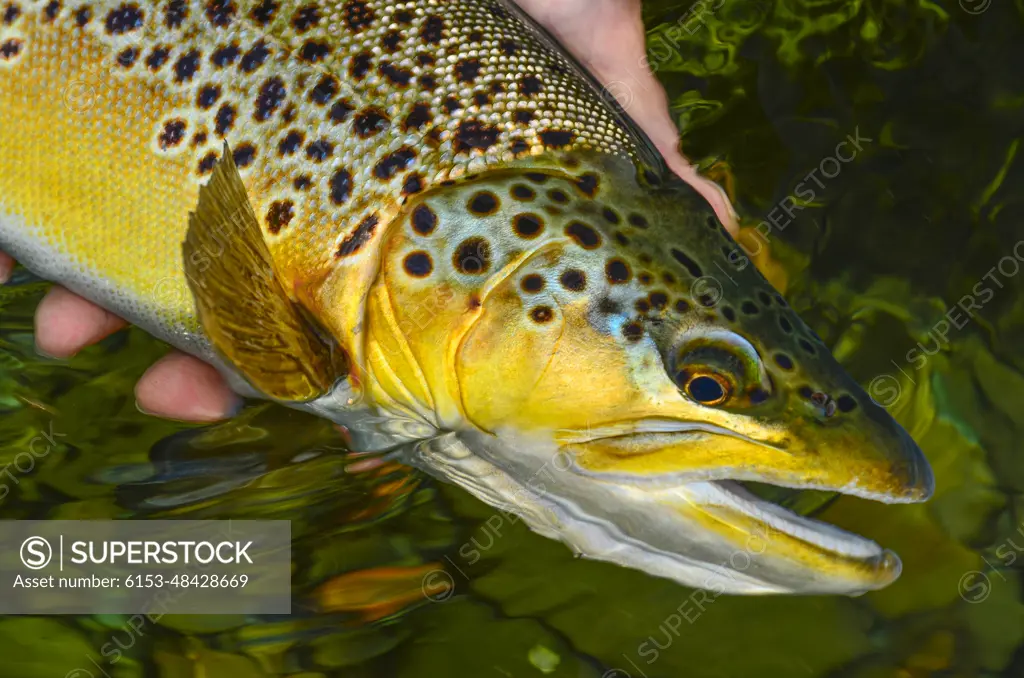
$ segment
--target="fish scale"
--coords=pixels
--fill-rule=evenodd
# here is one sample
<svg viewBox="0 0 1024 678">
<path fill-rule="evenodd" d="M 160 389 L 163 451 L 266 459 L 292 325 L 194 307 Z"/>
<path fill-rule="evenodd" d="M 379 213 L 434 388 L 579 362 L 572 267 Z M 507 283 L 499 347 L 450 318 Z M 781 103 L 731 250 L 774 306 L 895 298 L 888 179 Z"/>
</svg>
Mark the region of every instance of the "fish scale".
<svg viewBox="0 0 1024 678">
<path fill-rule="evenodd" d="M 736 481 L 845 492 L 883 501 L 920 501 L 932 493 L 932 474 L 914 441 L 837 365 L 825 346 L 760 275 L 697 193 L 669 170 L 648 139 L 552 39 L 513 4 L 499 0 L 161 1 L 6 0 L 0 23 L 0 247 L 41 276 L 54 280 L 216 366 L 238 391 L 325 416 L 346 428 L 357 451 L 386 453 L 461 486 L 495 507 L 514 506 L 533 529 L 568 542 L 577 552 L 694 585 L 736 592 L 858 592 L 886 585 L 900 573 L 898 559 L 872 542 L 805 519 L 749 495 Z M 731 554 L 770 531 L 772 539 L 751 571 L 721 571 Z"/>
</svg>

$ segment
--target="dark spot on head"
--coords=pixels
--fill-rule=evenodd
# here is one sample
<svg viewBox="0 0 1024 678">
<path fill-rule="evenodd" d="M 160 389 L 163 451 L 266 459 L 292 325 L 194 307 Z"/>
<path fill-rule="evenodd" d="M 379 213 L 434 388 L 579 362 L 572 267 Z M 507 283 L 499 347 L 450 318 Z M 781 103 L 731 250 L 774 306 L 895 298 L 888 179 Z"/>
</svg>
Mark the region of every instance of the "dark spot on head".
<svg viewBox="0 0 1024 678">
<path fill-rule="evenodd" d="M 470 237 L 459 244 L 453 255 L 453 264 L 456 270 L 464 274 L 477 275 L 485 273 L 489 270 L 491 263 L 491 250 L 488 241 L 480 237 Z"/>
<path fill-rule="evenodd" d="M 836 401 L 838 408 L 841 412 L 849 412 L 856 408 L 857 404 L 856 400 L 848 394 L 844 394 L 837 399 Z"/>
<path fill-rule="evenodd" d="M 365 139 L 375 135 L 387 128 L 389 121 L 387 117 L 379 109 L 373 108 L 368 108 L 356 114 L 353 124 L 353 128 L 359 136 Z"/>
<path fill-rule="evenodd" d="M 266 60 L 270 53 L 263 40 L 259 40 L 255 45 L 242 56 L 240 63 L 240 69 L 245 73 L 251 73 L 258 69 Z"/>
<path fill-rule="evenodd" d="M 197 95 L 197 105 L 203 109 L 209 109 L 218 99 L 221 93 L 221 89 L 219 85 L 206 85 L 201 87 Z"/>
<path fill-rule="evenodd" d="M 402 34 L 400 30 L 392 30 L 385 34 L 381 39 L 381 44 L 384 50 L 391 54 L 397 51 L 401 44 Z"/>
<path fill-rule="evenodd" d="M 484 92 L 478 92 L 474 94 L 473 99 L 475 105 L 482 108 L 491 102 L 491 97 L 488 93 Z"/>
<path fill-rule="evenodd" d="M 170 50 L 163 47 L 155 47 L 145 61 L 147 67 L 154 72 L 158 70 L 169 59 Z"/>
<path fill-rule="evenodd" d="M 476 58 L 468 58 L 457 62 L 454 67 L 454 70 L 457 80 L 464 83 L 473 83 L 479 76 L 482 66 L 480 59 Z"/>
<path fill-rule="evenodd" d="M 670 251 L 671 255 L 683 266 L 684 266 L 691 276 L 695 278 L 701 278 L 703 275 L 702 271 L 695 261 L 690 258 L 687 254 L 676 248 L 671 248 Z"/>
<path fill-rule="evenodd" d="M 760 289 L 757 294 L 759 299 L 763 305 L 767 308 L 772 305 L 772 299 L 770 295 L 766 292 Z"/>
<path fill-rule="evenodd" d="M 278 7 L 278 3 L 274 0 L 261 0 L 259 4 L 251 10 L 250 15 L 255 22 L 261 26 L 265 26 L 272 21 Z"/>
<path fill-rule="evenodd" d="M 189 13 L 188 4 L 186 0 L 170 0 L 165 7 L 164 16 L 164 23 L 167 28 L 174 29 L 179 27 L 183 24 Z"/>
<path fill-rule="evenodd" d="M 273 202 L 269 208 L 266 217 L 268 231 L 272 234 L 276 234 L 291 221 L 294 215 L 294 207 L 292 202 L 287 200 Z"/>
<path fill-rule="evenodd" d="M 596 173 L 586 173 L 578 178 L 576 181 L 577 188 L 588 197 L 593 197 L 597 192 L 599 185 L 599 179 Z"/>
<path fill-rule="evenodd" d="M 317 63 L 323 60 L 330 52 L 330 48 L 327 42 L 311 39 L 304 42 L 299 51 L 299 55 L 301 59 L 309 63 Z"/>
<path fill-rule="evenodd" d="M 539 324 L 544 324 L 550 322 L 554 316 L 554 312 L 550 307 L 544 306 L 537 306 L 530 311 L 530 316 L 533 321 Z"/>
<path fill-rule="evenodd" d="M 240 51 L 237 45 L 232 44 L 219 48 L 212 53 L 211 58 L 211 62 L 218 68 L 223 68 L 232 64 L 238 58 Z"/>
<path fill-rule="evenodd" d="M 349 73 L 352 78 L 358 81 L 363 80 L 369 71 L 372 65 L 372 54 L 368 52 L 362 52 L 352 57 L 349 66 Z"/>
<path fill-rule="evenodd" d="M 679 299 L 675 302 L 674 307 L 675 311 L 680 314 L 684 314 L 690 311 L 690 305 L 687 301 L 682 299 Z"/>
<path fill-rule="evenodd" d="M 716 297 L 709 293 L 704 293 L 699 296 L 697 300 L 700 304 L 706 308 L 712 308 L 716 305 L 717 301 Z"/>
<path fill-rule="evenodd" d="M 803 338 L 799 338 L 798 343 L 799 345 L 804 352 L 812 356 L 816 354 L 816 350 L 814 346 L 810 342 Z"/>
<path fill-rule="evenodd" d="M 467 205 L 468 209 L 477 216 L 485 216 L 493 213 L 500 205 L 498 198 L 494 193 L 487 191 L 479 191 L 470 200 Z"/>
<path fill-rule="evenodd" d="M 537 293 L 543 290 L 545 286 L 545 280 L 540 274 L 529 274 L 524 277 L 521 282 L 521 286 L 522 290 L 528 293 Z"/>
<path fill-rule="evenodd" d="M 419 77 L 419 85 L 422 90 L 428 92 L 432 92 L 436 89 L 438 84 L 436 77 L 426 72 Z"/>
<path fill-rule="evenodd" d="M 260 89 L 255 102 L 254 119 L 260 122 L 268 120 L 274 113 L 286 98 L 287 92 L 284 82 L 280 77 L 274 76 L 265 81 Z"/>
<path fill-rule="evenodd" d="M 215 116 L 215 130 L 218 135 L 222 137 L 231 129 L 236 118 L 236 112 L 234 107 L 228 103 L 222 104 Z"/>
<path fill-rule="evenodd" d="M 524 76 L 520 79 L 519 86 L 519 93 L 527 97 L 530 97 L 538 93 L 542 90 L 542 84 L 540 80 L 537 76 L 530 74 Z"/>
<path fill-rule="evenodd" d="M 621 220 L 618 214 L 610 208 L 606 207 L 602 211 L 602 215 L 605 220 L 610 224 L 614 225 L 620 223 Z"/>
<path fill-rule="evenodd" d="M 487 150 L 495 145 L 500 130 L 494 126 L 487 125 L 477 120 L 464 120 L 459 126 L 455 136 L 455 151 L 461 152 L 473 149 Z"/>
<path fill-rule="evenodd" d="M 567 194 L 563 191 L 559 189 L 553 189 L 547 192 L 547 196 L 554 202 L 560 204 L 565 204 L 569 202 L 569 198 Z"/>
<path fill-rule="evenodd" d="M 230 0 L 208 0 L 206 7 L 206 15 L 208 19 L 214 26 L 221 27 L 225 27 L 229 25 L 237 9 L 234 3 Z"/>
<path fill-rule="evenodd" d="M 418 278 L 422 278 L 427 276 L 432 272 L 433 268 L 432 260 L 429 254 L 423 251 L 416 251 L 406 256 L 403 264 L 406 272 L 411 276 Z"/>
<path fill-rule="evenodd" d="M 667 305 L 668 301 L 668 296 L 663 292 L 657 291 L 649 294 L 648 298 L 652 307 L 655 309 L 660 310 L 664 309 Z"/>
<path fill-rule="evenodd" d="M 515 233 L 520 237 L 527 239 L 531 239 L 539 235 L 543 228 L 543 220 L 539 217 L 533 214 L 526 213 L 516 215 L 513 219 L 513 228 Z"/>
<path fill-rule="evenodd" d="M 428 53 L 424 52 L 418 52 L 416 56 L 417 64 L 423 67 L 433 66 L 436 62 L 436 58 L 432 55 Z"/>
<path fill-rule="evenodd" d="M 429 206 L 421 204 L 414 209 L 411 216 L 411 224 L 414 231 L 418 234 L 424 236 L 430 235 L 436 228 L 438 221 L 437 216 Z"/>
<path fill-rule="evenodd" d="M 381 159 L 374 168 L 374 176 L 379 179 L 384 180 L 389 180 L 393 178 L 400 172 L 408 168 L 414 160 L 416 156 L 416 152 L 410 147 L 404 146 Z"/>
<path fill-rule="evenodd" d="M 538 184 L 542 184 L 546 182 L 549 178 L 547 174 L 536 172 L 529 172 L 524 174 L 527 179 L 533 182 Z"/>
<path fill-rule="evenodd" d="M 780 328 L 786 333 L 788 334 L 793 332 L 794 328 L 791 322 L 784 316 L 780 316 L 778 320 Z"/>
<path fill-rule="evenodd" d="M 193 49 L 183 56 L 179 57 L 174 66 L 175 76 L 174 78 L 177 83 L 189 82 L 193 78 L 198 69 L 200 57 L 200 52 Z"/>
<path fill-rule="evenodd" d="M 637 342 L 643 337 L 643 329 L 639 322 L 632 321 L 625 324 L 622 329 L 623 336 L 630 342 Z"/>
<path fill-rule="evenodd" d="M 627 264 L 622 259 L 612 259 L 606 265 L 606 275 L 610 284 L 622 284 L 628 282 L 631 277 L 631 273 Z"/>
<path fill-rule="evenodd" d="M 560 130 L 551 129 L 541 132 L 539 135 L 541 142 L 546 146 L 556 148 L 560 148 L 568 146 L 572 144 L 575 138 L 575 132 L 570 130 Z"/>
<path fill-rule="evenodd" d="M 750 402 L 753 404 L 759 404 L 767 400 L 769 396 L 768 392 L 760 388 L 754 388 L 749 395 Z"/>
<path fill-rule="evenodd" d="M 629 216 L 628 220 L 631 225 L 636 228 L 645 229 L 649 227 L 649 223 L 645 216 L 635 213 Z"/>
<path fill-rule="evenodd" d="M 595 249 L 601 245 L 602 239 L 595 229 L 587 224 L 580 221 L 573 221 L 565 228 L 565 233 L 581 247 L 588 250 Z"/>
<path fill-rule="evenodd" d="M 206 131 L 200 131 L 194 135 L 191 142 L 192 146 L 198 146 L 206 143 L 208 136 Z"/>
<path fill-rule="evenodd" d="M 744 314 L 749 315 L 757 315 L 760 311 L 756 304 L 751 301 L 747 300 L 741 304 L 741 310 Z"/>
<path fill-rule="evenodd" d="M 450 114 L 454 114 L 463 108 L 462 104 L 456 96 L 447 96 L 442 104 L 445 110 Z"/>
<path fill-rule="evenodd" d="M 530 145 L 522 139 L 516 139 L 510 144 L 510 149 L 515 156 L 519 156 L 526 152 L 530 149 Z"/>
<path fill-rule="evenodd" d="M 522 201 L 531 201 L 537 196 L 534 190 L 528 186 L 523 184 L 515 184 L 511 190 L 511 195 L 516 199 Z"/>
<path fill-rule="evenodd" d="M 636 311 L 642 314 L 646 314 L 650 309 L 650 305 L 647 299 L 640 298 L 635 301 L 634 306 Z"/>
<path fill-rule="evenodd" d="M 233 150 L 233 158 L 237 167 L 241 168 L 246 167 L 252 163 L 256 154 L 256 148 L 250 143 L 241 143 Z"/>
<path fill-rule="evenodd" d="M 474 30 L 469 34 L 468 38 L 470 42 L 482 42 L 484 38 L 483 32 L 479 30 Z"/>
<path fill-rule="evenodd" d="M 364 218 L 352 233 L 345 238 L 340 245 L 336 253 L 336 257 L 345 257 L 357 253 L 373 236 L 379 221 L 379 215 L 375 213 Z"/>
<path fill-rule="evenodd" d="M 354 33 L 358 33 L 369 27 L 372 23 L 375 17 L 373 9 L 363 0 L 348 0 L 343 7 L 343 17 L 348 29 Z"/>
<path fill-rule="evenodd" d="M 403 184 L 402 191 L 403 195 L 408 196 L 422 192 L 425 187 L 423 177 L 414 172 L 407 175 Z"/>
<path fill-rule="evenodd" d="M 710 229 L 717 230 L 719 229 L 719 224 L 718 220 L 714 214 L 707 215 L 705 220 L 706 224 Z"/>
<path fill-rule="evenodd" d="M 140 52 L 135 47 L 128 47 L 121 51 L 118 55 L 116 59 L 119 65 L 125 68 L 130 68 L 135 62 Z"/>
<path fill-rule="evenodd" d="M 790 357 L 786 354 L 782 353 L 777 353 L 774 355 L 774 359 L 777 365 L 784 370 L 790 370 L 794 368 L 794 364 Z"/>
<path fill-rule="evenodd" d="M 734 322 L 736 318 L 735 312 L 732 308 L 728 306 L 724 306 L 722 309 L 722 313 L 726 320 L 730 322 Z"/>
<path fill-rule="evenodd" d="M 429 15 L 425 21 L 421 29 L 420 36 L 426 42 L 433 45 L 439 44 L 443 38 L 445 25 L 443 20 L 440 16 L 434 15 Z"/>
<path fill-rule="evenodd" d="M 579 292 L 585 290 L 586 286 L 586 277 L 584 271 L 577 269 L 568 269 L 560 277 L 560 282 L 565 289 L 572 291 Z"/>
<path fill-rule="evenodd" d="M 340 205 L 346 202 L 352 194 L 352 175 L 347 169 L 342 167 L 335 170 L 332 175 L 329 181 L 330 193 L 330 198 L 333 204 Z"/>
<path fill-rule="evenodd" d="M 181 119 L 173 119 L 165 122 L 158 139 L 158 144 L 161 149 L 167 149 L 179 145 L 184 137 L 186 126 L 186 122 Z"/>
<path fill-rule="evenodd" d="M 300 175 L 293 180 L 293 187 L 299 191 L 303 191 L 309 188 L 312 184 L 311 178 L 307 175 Z"/>
</svg>

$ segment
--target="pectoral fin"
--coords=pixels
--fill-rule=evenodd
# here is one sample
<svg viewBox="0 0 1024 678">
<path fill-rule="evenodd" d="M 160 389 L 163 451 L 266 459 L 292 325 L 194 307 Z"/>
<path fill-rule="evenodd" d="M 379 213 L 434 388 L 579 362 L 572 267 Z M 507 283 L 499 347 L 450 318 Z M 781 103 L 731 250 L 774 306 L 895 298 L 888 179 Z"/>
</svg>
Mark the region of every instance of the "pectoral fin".
<svg viewBox="0 0 1024 678">
<path fill-rule="evenodd" d="M 208 183 L 200 188 L 197 207 L 189 217 L 189 226 L 183 247 L 185 273 L 194 297 L 200 323 L 215 349 L 254 387 L 268 396 L 285 401 L 307 401 L 326 394 L 335 382 L 347 373 L 347 361 L 340 349 L 316 330 L 300 307 L 290 299 L 275 272 L 271 256 L 230 150 L 225 142 L 223 155 L 215 167 Z"/>
</svg>

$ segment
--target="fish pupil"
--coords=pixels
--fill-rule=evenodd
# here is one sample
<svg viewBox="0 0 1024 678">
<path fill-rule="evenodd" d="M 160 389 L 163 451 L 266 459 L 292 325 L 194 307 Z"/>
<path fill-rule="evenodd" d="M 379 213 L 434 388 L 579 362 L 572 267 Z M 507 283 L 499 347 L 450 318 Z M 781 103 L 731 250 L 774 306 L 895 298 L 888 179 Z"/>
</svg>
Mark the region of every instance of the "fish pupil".
<svg viewBox="0 0 1024 678">
<path fill-rule="evenodd" d="M 725 396 L 725 392 L 721 384 L 715 379 L 709 376 L 697 376 L 688 383 L 687 389 L 690 395 L 699 402 L 704 403 L 715 403 L 721 401 Z"/>
</svg>

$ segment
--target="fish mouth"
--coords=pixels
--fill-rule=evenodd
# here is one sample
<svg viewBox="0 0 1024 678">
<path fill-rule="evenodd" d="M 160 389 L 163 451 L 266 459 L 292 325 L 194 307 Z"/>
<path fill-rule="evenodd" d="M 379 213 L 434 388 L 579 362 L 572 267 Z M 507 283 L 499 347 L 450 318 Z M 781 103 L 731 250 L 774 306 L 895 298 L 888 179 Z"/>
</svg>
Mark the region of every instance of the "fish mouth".
<svg viewBox="0 0 1024 678">
<path fill-rule="evenodd" d="M 593 430 L 584 438 L 557 442 L 510 437 L 512 432 L 458 432 L 433 440 L 411 463 L 460 486 L 491 505 L 522 518 L 535 531 L 568 544 L 579 556 L 611 562 L 718 594 L 859 594 L 890 585 L 901 573 L 899 556 L 869 539 L 787 509 L 752 493 L 742 482 L 753 481 L 797 489 L 824 489 L 890 503 L 921 501 L 931 494 L 931 473 L 918 448 L 907 435 L 910 447 L 896 452 L 916 470 L 906 473 L 901 465 L 885 491 L 877 483 L 864 485 L 853 479 L 829 483 L 790 477 L 787 483 L 765 472 L 769 465 L 707 469 L 639 477 L 620 468 L 595 469 L 584 454 L 594 446 L 622 445 L 627 439 L 643 448 L 666 445 L 666 436 L 676 438 L 673 443 L 692 450 L 697 439 L 718 446 L 729 441 L 747 449 L 788 457 L 795 453 L 705 426 L 679 425 L 672 431 L 665 422 L 646 422 L 628 434 L 603 437 Z"/>
</svg>

